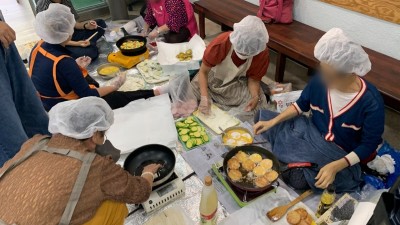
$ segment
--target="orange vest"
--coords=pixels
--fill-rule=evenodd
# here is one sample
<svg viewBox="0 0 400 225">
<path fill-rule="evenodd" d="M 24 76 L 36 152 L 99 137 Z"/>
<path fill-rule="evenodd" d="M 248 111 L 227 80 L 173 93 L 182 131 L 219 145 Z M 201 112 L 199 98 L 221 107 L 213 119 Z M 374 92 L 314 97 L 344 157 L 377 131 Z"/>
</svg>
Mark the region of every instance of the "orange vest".
<svg viewBox="0 0 400 225">
<path fill-rule="evenodd" d="M 54 84 L 58 93 L 60 96 L 56 97 L 52 97 L 41 95 L 43 94 L 38 93 L 41 98 L 50 99 L 63 99 L 70 100 L 79 99 L 79 96 L 73 91 L 66 93 L 62 90 L 57 80 L 57 64 L 63 59 L 70 56 L 66 55 L 62 55 L 57 57 L 48 52 L 40 46 L 42 45 L 44 41 L 40 40 L 37 45 L 32 51 L 29 69 L 29 75 L 31 78 L 33 70 L 37 54 L 39 53 L 43 55 L 45 57 L 53 61 L 53 68 L 52 72 Z M 85 78 L 88 74 L 88 73 L 86 69 L 80 67 L 80 68 Z M 92 88 L 97 88 L 93 85 L 89 85 L 91 89 Z"/>
</svg>

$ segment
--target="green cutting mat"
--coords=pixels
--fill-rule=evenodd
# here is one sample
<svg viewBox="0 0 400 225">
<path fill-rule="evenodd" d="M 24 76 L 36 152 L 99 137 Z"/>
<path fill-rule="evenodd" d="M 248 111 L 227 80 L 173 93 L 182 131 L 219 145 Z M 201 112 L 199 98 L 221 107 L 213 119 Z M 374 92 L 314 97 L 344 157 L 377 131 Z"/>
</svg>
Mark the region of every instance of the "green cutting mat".
<svg viewBox="0 0 400 225">
<path fill-rule="evenodd" d="M 81 10 L 83 9 L 92 7 L 97 5 L 104 4 L 105 2 L 105 0 L 72 0 L 73 5 L 76 10 Z"/>
</svg>

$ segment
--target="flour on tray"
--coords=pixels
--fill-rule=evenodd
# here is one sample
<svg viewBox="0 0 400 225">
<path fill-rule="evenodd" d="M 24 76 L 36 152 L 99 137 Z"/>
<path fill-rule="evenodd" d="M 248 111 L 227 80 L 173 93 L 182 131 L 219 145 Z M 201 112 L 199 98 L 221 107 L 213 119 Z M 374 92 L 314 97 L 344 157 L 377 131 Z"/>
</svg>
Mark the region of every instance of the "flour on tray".
<svg viewBox="0 0 400 225">
<path fill-rule="evenodd" d="M 119 91 L 126 92 L 130 91 L 134 91 L 143 89 L 145 85 L 145 81 L 143 79 L 136 77 L 127 76 L 126 79 L 125 83 L 117 90 Z M 107 83 L 110 84 L 110 83 L 112 80 L 111 81 Z"/>
<path fill-rule="evenodd" d="M 161 65 L 157 62 L 153 60 L 150 60 L 146 59 L 146 60 L 138 64 L 137 67 L 138 70 L 142 76 L 144 80 L 148 83 L 158 83 L 163 82 L 169 80 L 169 76 L 164 74 Z"/>
</svg>

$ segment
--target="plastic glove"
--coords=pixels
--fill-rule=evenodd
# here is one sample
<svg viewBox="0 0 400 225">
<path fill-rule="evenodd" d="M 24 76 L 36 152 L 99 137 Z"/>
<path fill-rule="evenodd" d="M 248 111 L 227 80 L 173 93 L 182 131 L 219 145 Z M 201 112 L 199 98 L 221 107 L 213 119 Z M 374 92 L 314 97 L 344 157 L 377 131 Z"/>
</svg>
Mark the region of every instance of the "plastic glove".
<svg viewBox="0 0 400 225">
<path fill-rule="evenodd" d="M 91 62 L 91 58 L 87 56 L 83 56 L 81 57 L 80 57 L 76 59 L 76 63 L 82 68 L 83 68 L 87 69 L 86 68 Z"/>
<path fill-rule="evenodd" d="M 125 83 L 126 79 L 126 73 L 124 72 L 122 73 L 120 73 L 120 75 L 116 77 L 110 82 L 110 86 L 114 86 L 115 88 L 115 90 L 117 90 Z"/>
<path fill-rule="evenodd" d="M 211 108 L 212 100 L 210 99 L 206 96 L 201 96 L 201 98 L 199 106 L 199 111 L 204 114 L 206 115 L 210 115 L 211 111 Z"/>
</svg>

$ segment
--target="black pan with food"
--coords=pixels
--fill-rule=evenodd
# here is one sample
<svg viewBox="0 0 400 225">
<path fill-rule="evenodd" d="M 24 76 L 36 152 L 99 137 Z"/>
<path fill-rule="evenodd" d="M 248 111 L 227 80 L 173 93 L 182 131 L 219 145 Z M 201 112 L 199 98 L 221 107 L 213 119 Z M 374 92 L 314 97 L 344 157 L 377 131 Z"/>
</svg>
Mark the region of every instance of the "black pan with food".
<svg viewBox="0 0 400 225">
<path fill-rule="evenodd" d="M 163 183 L 168 180 L 173 173 L 176 161 L 175 155 L 173 151 L 169 148 L 165 146 L 156 144 L 151 144 L 140 147 L 129 154 L 124 163 L 124 169 L 134 176 L 141 176 L 144 167 L 150 164 L 155 164 L 153 163 L 161 164 L 162 166 L 157 173 L 154 181 L 153 186 L 156 186 Z"/>
<path fill-rule="evenodd" d="M 242 147 L 237 147 L 231 150 L 225 155 L 223 163 L 224 172 L 225 172 L 228 182 L 237 188 L 244 191 L 253 192 L 259 192 L 264 191 L 270 188 L 278 178 L 277 178 L 264 187 L 261 188 L 254 185 L 254 183 L 246 180 L 240 181 L 233 181 L 228 175 L 228 161 L 233 157 L 240 151 L 241 151 L 249 155 L 256 153 L 261 155 L 262 159 L 270 159 L 273 163 L 272 170 L 276 171 L 278 174 L 289 169 L 296 168 L 315 167 L 317 164 L 306 162 L 292 163 L 282 166 L 277 158 L 273 153 L 268 150 L 258 146 L 240 146 Z"/>
<path fill-rule="evenodd" d="M 140 55 L 146 52 L 147 51 L 146 42 L 147 44 L 147 39 L 144 37 L 136 35 L 129 35 L 125 29 L 123 28 L 121 28 L 125 36 L 120 39 L 116 42 L 116 45 L 119 49 L 123 55 L 128 56 L 135 56 Z M 128 41 L 136 41 L 143 42 L 143 46 L 139 47 L 140 48 L 128 49 L 122 49 L 121 46 L 124 43 Z"/>
<path fill-rule="evenodd" d="M 227 180 L 234 186 L 239 189 L 244 191 L 255 192 L 260 192 L 266 190 L 272 186 L 273 182 L 266 186 L 261 188 L 257 187 L 252 183 L 254 182 L 242 181 L 238 181 L 234 182 L 228 175 L 228 160 L 235 156 L 239 151 L 241 151 L 249 155 L 256 153 L 260 155 L 264 159 L 268 159 L 272 160 L 273 164 L 273 165 L 272 169 L 278 172 L 280 171 L 280 166 L 279 162 L 275 156 L 269 151 L 268 150 L 258 146 L 243 146 L 241 147 L 237 147 L 229 151 L 224 158 L 223 165 L 224 171 L 226 175 Z"/>
</svg>

